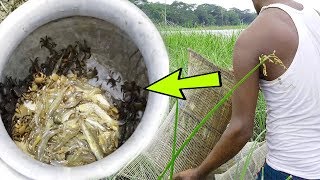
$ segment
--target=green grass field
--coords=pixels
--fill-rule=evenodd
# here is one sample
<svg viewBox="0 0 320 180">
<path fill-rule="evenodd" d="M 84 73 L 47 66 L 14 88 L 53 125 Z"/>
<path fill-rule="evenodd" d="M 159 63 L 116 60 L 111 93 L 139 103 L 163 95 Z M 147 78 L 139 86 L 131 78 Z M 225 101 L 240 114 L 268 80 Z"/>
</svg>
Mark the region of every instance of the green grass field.
<svg viewBox="0 0 320 180">
<path fill-rule="evenodd" d="M 174 31 L 181 30 L 185 31 L 200 30 L 222 30 L 239 29 L 243 29 L 247 27 L 248 25 L 229 26 L 201 26 L 189 28 L 182 27 L 180 26 L 171 26 L 157 25 L 158 29 L 162 31 Z"/>
<path fill-rule="evenodd" d="M 187 49 L 190 48 L 194 50 L 217 65 L 224 68 L 232 68 L 232 60 L 233 48 L 239 34 L 235 34 L 231 36 L 216 35 L 210 34 L 204 34 L 192 33 L 190 34 L 183 33 L 179 33 L 167 34 L 162 34 L 169 53 L 170 59 L 170 70 L 173 71 L 181 67 L 185 70 L 183 75 L 186 75 L 188 62 L 188 54 Z M 252 139 L 256 139 L 259 134 L 265 130 L 266 110 L 266 106 L 261 93 L 260 93 L 257 106 L 255 123 L 254 132 Z M 261 139 L 264 140 L 264 137 Z"/>
</svg>

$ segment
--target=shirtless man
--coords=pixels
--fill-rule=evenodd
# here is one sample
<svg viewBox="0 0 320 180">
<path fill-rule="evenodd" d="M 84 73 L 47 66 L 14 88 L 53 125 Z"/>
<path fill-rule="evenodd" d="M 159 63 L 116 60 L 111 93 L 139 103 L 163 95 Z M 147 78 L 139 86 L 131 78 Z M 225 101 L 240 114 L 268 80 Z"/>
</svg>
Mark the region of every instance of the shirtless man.
<svg viewBox="0 0 320 180">
<path fill-rule="evenodd" d="M 294 179 L 320 179 L 320 173 L 320 48 L 320 16 L 315 10 L 292 0 L 252 0 L 259 17 L 242 33 L 236 43 L 234 50 L 233 65 L 235 78 L 237 82 L 259 63 L 258 58 L 261 54 L 270 54 L 275 50 L 277 55 L 288 69 L 284 70 L 281 66 L 266 62 L 268 76 L 264 77 L 262 72 L 257 71 L 236 91 L 232 98 L 232 116 L 230 124 L 212 151 L 199 167 L 176 174 L 174 179 L 192 180 L 203 179 L 212 171 L 236 155 L 244 146 L 251 137 L 253 133 L 255 111 L 259 89 L 263 91 L 267 104 L 267 142 L 268 152 L 264 169 L 264 179 L 270 179 L 283 180 L 292 175 Z M 262 175 L 260 171 L 258 179 Z"/>
</svg>

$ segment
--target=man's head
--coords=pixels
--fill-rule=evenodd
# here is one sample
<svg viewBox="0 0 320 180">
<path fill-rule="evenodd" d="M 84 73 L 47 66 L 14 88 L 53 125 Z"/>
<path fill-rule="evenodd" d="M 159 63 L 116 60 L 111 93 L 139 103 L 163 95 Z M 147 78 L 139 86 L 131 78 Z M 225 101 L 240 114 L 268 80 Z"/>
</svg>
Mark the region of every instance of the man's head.
<svg viewBox="0 0 320 180">
<path fill-rule="evenodd" d="M 253 3 L 256 11 L 257 13 L 258 14 L 259 14 L 263 6 L 263 1 L 265 0 L 252 0 Z"/>
</svg>

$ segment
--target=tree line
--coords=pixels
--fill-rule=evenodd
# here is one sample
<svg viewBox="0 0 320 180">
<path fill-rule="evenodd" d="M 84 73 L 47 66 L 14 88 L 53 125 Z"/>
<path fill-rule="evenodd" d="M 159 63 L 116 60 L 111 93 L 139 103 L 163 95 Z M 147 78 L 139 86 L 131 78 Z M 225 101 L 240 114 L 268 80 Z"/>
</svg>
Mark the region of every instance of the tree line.
<svg viewBox="0 0 320 180">
<path fill-rule="evenodd" d="M 149 16 L 149 17 L 154 23 L 158 24 L 175 25 L 185 27 L 211 26 L 233 26 L 246 24 L 250 24 L 255 18 L 257 14 L 250 12 L 250 9 L 244 10 L 233 8 L 228 10 L 220 6 L 212 4 L 204 4 L 200 5 L 192 4 L 188 4 L 181 2 L 176 1 L 171 4 L 155 3 L 149 2 L 146 0 L 130 0 Z"/>
</svg>

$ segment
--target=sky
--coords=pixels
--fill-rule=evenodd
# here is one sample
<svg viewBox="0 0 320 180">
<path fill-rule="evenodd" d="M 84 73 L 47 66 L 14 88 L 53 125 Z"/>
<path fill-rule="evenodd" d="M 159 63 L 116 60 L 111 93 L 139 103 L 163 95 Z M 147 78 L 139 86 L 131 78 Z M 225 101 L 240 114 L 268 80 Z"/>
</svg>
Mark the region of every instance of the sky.
<svg viewBox="0 0 320 180">
<path fill-rule="evenodd" d="M 223 7 L 228 9 L 229 8 L 235 7 L 242 10 L 247 9 L 251 9 L 249 10 L 254 11 L 254 6 L 253 8 L 252 0 L 178 0 L 187 3 L 198 4 L 202 4 L 206 3 L 211 4 L 215 4 Z M 315 8 L 319 10 L 320 10 L 320 1 L 318 0 L 296 0 L 303 3 L 310 4 Z M 170 4 L 175 0 L 149 0 L 147 1 L 154 2 L 159 2 L 163 3 L 166 2 L 169 4 Z"/>
</svg>

